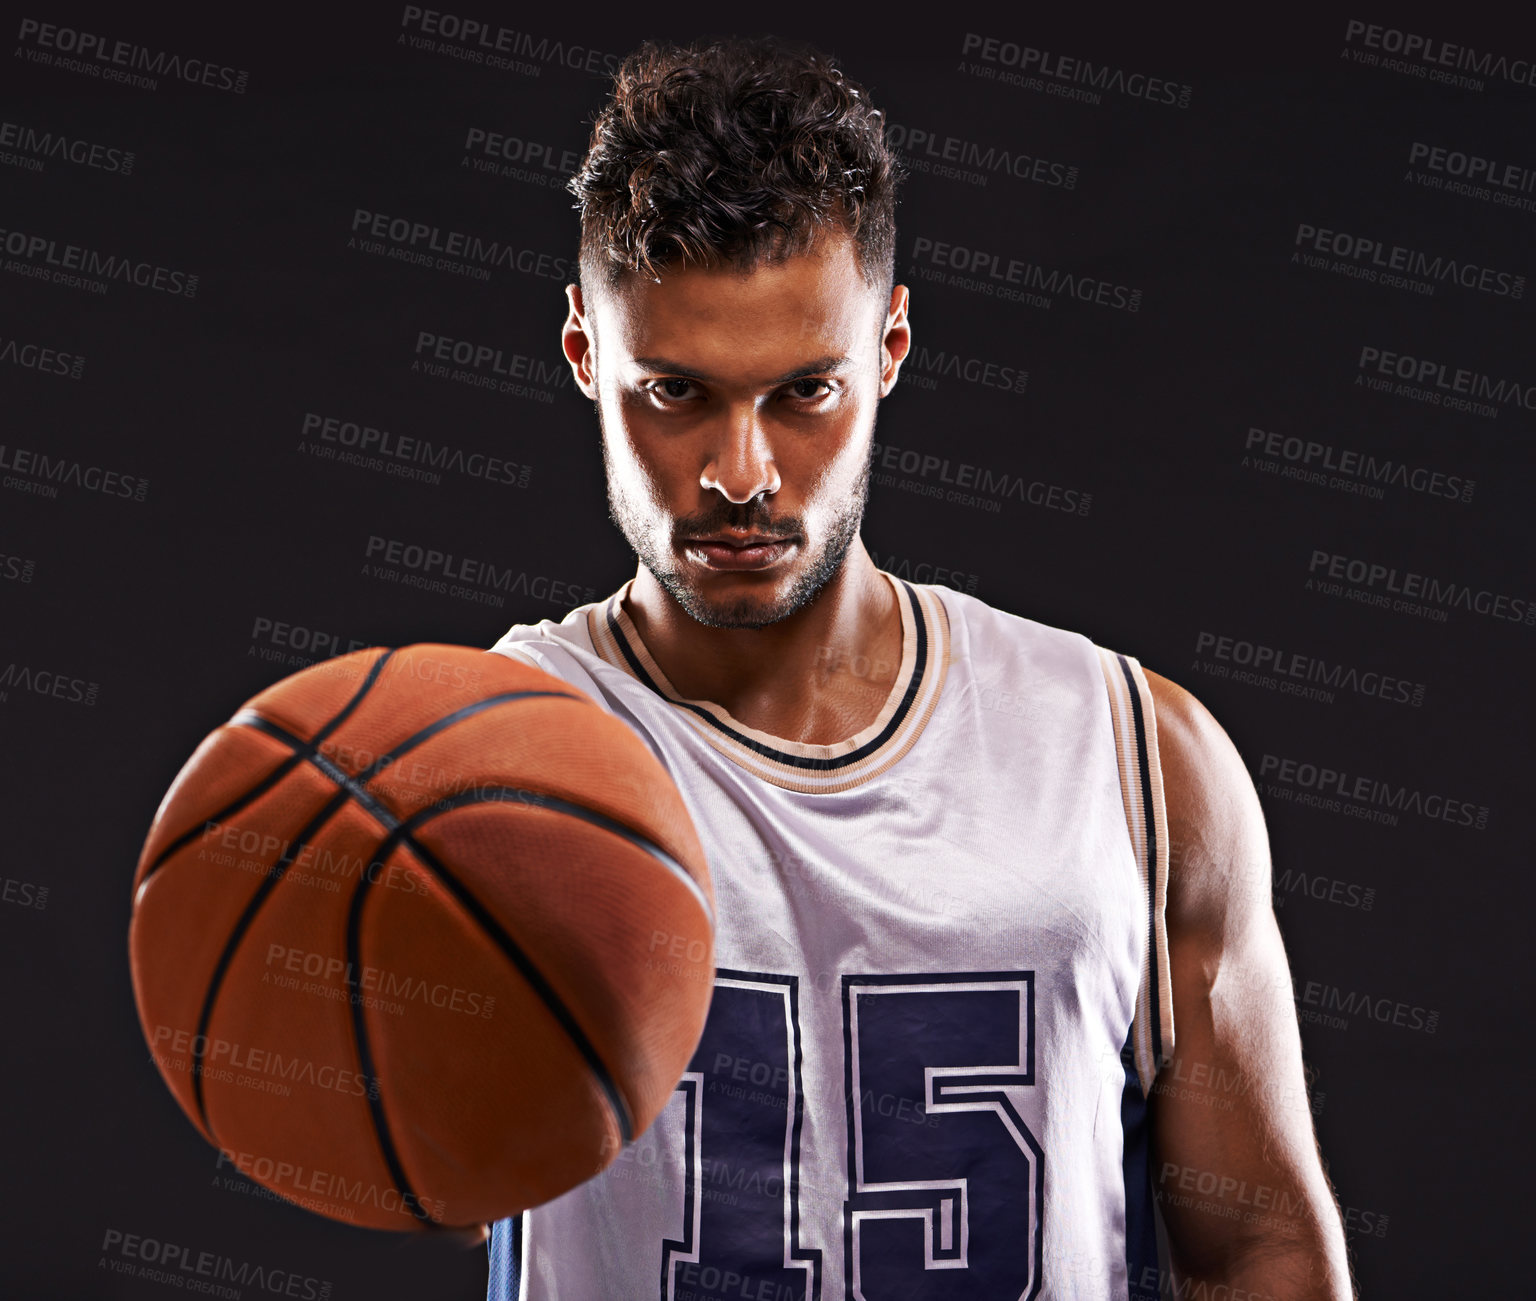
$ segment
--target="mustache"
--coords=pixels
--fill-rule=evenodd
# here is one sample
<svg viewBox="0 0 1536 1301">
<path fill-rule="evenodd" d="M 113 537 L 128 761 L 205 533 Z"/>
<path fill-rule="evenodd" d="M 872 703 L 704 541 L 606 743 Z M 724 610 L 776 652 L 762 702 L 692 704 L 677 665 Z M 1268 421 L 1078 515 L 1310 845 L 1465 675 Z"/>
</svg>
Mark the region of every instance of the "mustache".
<svg viewBox="0 0 1536 1301">
<path fill-rule="evenodd" d="M 803 523 L 796 517 L 771 515 L 760 506 L 748 503 L 739 506 L 728 504 L 726 508 L 678 518 L 674 526 L 674 535 L 679 538 L 696 537 L 727 530 L 748 531 L 777 539 L 785 539 L 803 534 Z"/>
</svg>

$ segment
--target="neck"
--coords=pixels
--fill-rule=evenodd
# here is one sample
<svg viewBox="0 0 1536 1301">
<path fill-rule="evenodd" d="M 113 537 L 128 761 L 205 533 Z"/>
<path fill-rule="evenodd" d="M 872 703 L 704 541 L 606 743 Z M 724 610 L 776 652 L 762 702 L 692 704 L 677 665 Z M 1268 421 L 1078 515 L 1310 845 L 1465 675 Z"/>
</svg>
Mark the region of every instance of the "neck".
<svg viewBox="0 0 1536 1301">
<path fill-rule="evenodd" d="M 625 609 L 662 672 L 682 697 L 715 702 L 745 725 L 778 737 L 815 744 L 833 743 L 859 731 L 876 716 L 895 680 L 902 655 L 901 617 L 894 592 L 857 537 L 837 572 L 812 601 L 784 619 L 757 629 L 708 627 L 692 618 L 642 564 L 625 599 Z"/>
</svg>

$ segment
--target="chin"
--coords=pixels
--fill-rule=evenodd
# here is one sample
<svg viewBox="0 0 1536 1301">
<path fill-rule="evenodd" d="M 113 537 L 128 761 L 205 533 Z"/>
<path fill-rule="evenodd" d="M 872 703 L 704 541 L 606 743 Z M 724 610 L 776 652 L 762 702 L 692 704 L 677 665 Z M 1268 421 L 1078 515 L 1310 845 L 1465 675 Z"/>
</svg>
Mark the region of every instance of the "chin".
<svg viewBox="0 0 1536 1301">
<path fill-rule="evenodd" d="M 708 626 L 722 628 L 758 628 L 777 622 L 799 607 L 776 583 L 774 590 L 708 595 L 691 586 L 673 593 L 685 610 L 697 621 Z"/>
</svg>

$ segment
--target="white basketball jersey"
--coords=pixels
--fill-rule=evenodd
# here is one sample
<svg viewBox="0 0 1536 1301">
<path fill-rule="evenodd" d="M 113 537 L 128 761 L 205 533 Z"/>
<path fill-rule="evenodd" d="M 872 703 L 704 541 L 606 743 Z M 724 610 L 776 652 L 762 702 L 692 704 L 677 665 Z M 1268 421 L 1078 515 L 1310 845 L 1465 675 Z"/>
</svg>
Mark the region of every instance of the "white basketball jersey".
<svg viewBox="0 0 1536 1301">
<path fill-rule="evenodd" d="M 1163 917 L 1167 847 L 1151 698 L 1137 662 L 942 586 L 907 583 L 888 574 L 901 606 L 904 650 L 896 682 L 876 719 L 857 735 L 830 746 L 793 743 L 744 726 L 715 703 L 680 698 L 650 655 L 620 604 L 629 587 L 554 621 L 515 626 L 495 645 L 578 687 L 639 732 L 679 787 L 706 852 L 717 898 L 716 985 L 703 1040 L 664 1113 L 601 1175 L 526 1215 L 497 1223 L 491 1243 L 490 1298 L 511 1301 L 796 1301 L 1156 1297 L 1145 1097 L 1173 1035 Z"/>
</svg>

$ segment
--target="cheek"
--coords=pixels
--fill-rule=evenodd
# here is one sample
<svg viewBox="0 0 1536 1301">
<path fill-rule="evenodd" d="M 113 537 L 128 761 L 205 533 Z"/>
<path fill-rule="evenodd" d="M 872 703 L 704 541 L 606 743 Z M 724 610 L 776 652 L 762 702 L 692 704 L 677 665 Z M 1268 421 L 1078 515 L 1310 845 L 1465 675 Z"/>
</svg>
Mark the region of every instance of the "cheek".
<svg viewBox="0 0 1536 1301">
<path fill-rule="evenodd" d="M 663 459 L 669 447 L 665 438 L 654 437 L 644 412 L 625 402 L 605 394 L 603 398 L 603 432 L 611 474 L 615 477 L 618 490 L 631 501 L 643 501 L 654 509 L 664 508 L 667 501 L 667 485 L 675 475 L 669 473 Z"/>
<path fill-rule="evenodd" d="M 869 437 L 860 424 L 855 425 L 855 431 L 842 439 L 836 452 L 828 459 L 824 454 L 811 457 L 804 468 L 802 497 L 804 513 L 816 518 L 831 520 L 843 512 L 865 473 L 869 452 Z"/>
</svg>

